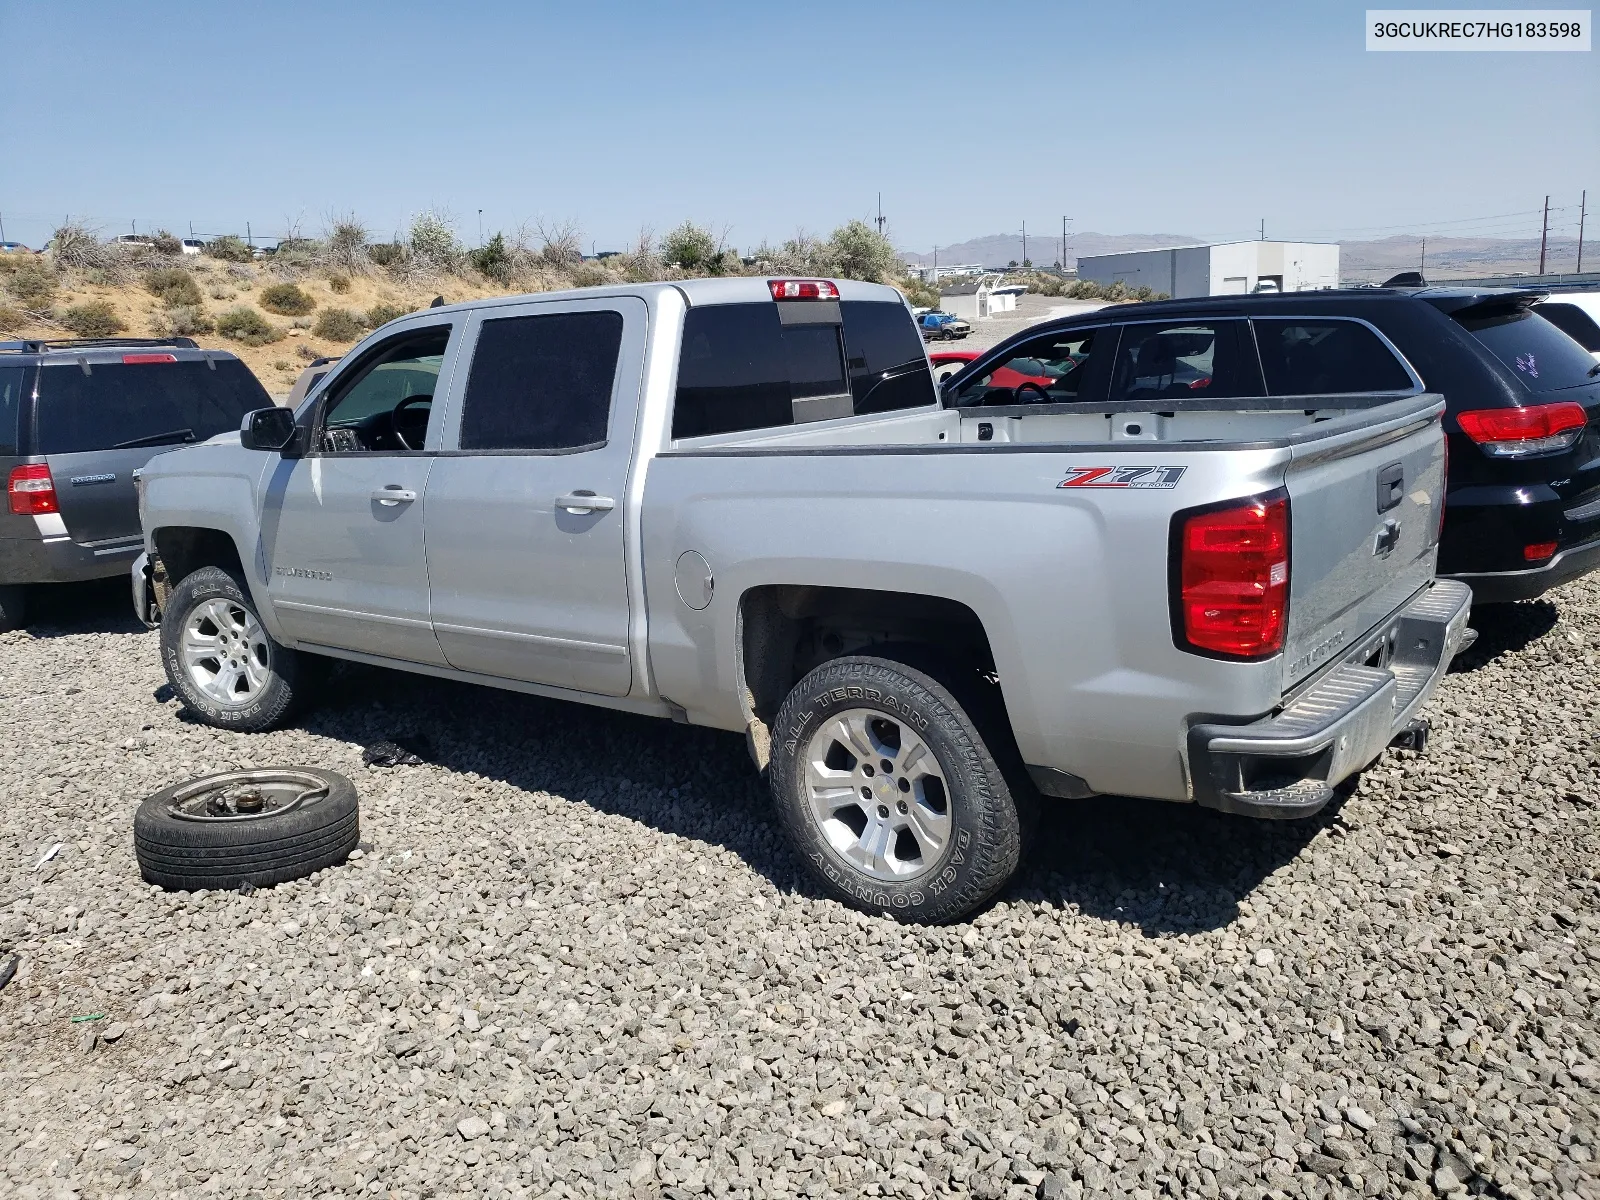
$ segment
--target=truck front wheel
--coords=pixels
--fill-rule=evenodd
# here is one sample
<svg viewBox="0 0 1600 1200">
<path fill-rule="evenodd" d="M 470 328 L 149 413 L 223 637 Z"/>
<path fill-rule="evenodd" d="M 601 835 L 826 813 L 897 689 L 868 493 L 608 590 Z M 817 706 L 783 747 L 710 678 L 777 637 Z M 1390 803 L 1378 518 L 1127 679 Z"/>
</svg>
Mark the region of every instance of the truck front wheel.
<svg viewBox="0 0 1600 1200">
<path fill-rule="evenodd" d="M 163 610 L 160 636 L 163 664 L 170 684 L 189 711 L 212 726 L 257 733 L 277 726 L 291 714 L 297 699 L 297 687 L 305 673 L 302 655 L 277 643 L 266 631 L 243 582 L 221 567 L 207 566 L 188 575 L 174 589 Z"/>
<path fill-rule="evenodd" d="M 980 705 L 975 695 L 964 705 L 945 682 L 907 664 L 880 657 L 852 656 L 829 661 L 807 674 L 788 696 L 774 724 L 771 782 L 778 811 L 795 845 L 822 886 L 834 897 L 855 907 L 912 923 L 941 923 L 964 918 L 992 897 L 1014 873 L 1021 858 L 1022 828 L 1016 798 L 970 711 Z"/>
</svg>

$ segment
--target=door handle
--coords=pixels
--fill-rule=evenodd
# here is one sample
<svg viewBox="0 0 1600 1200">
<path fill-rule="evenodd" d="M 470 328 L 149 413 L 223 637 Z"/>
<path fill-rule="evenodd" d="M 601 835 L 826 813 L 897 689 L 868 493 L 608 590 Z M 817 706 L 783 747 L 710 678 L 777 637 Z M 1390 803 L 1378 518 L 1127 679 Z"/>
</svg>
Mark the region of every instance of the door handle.
<svg viewBox="0 0 1600 1200">
<path fill-rule="evenodd" d="M 580 489 L 573 492 L 557 497 L 555 501 L 555 506 L 570 513 L 581 515 L 599 511 L 612 511 L 615 506 L 615 500 L 611 497 L 597 495 L 593 492 L 585 489 Z"/>
<path fill-rule="evenodd" d="M 417 493 L 413 490 L 401 488 L 397 485 L 389 485 L 384 488 L 375 490 L 371 494 L 371 499 L 390 507 L 403 503 L 411 503 L 417 499 Z"/>
</svg>

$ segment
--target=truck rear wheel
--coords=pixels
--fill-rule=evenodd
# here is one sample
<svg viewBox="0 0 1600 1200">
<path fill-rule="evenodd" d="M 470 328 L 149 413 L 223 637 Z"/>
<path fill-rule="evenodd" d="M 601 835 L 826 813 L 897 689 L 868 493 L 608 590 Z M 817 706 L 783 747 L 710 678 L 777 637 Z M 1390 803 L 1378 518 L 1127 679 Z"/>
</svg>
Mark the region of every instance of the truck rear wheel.
<svg viewBox="0 0 1600 1200">
<path fill-rule="evenodd" d="M 174 589 L 163 609 L 160 637 L 163 663 L 169 682 L 188 710 L 212 726 L 248 732 L 265 731 L 283 722 L 292 713 L 304 668 L 302 655 L 277 643 L 267 632 L 242 581 L 221 567 L 207 566 L 188 575 Z"/>
<path fill-rule="evenodd" d="M 824 889 L 849 905 L 909 922 L 933 924 L 957 920 L 979 908 L 1009 880 L 1021 860 L 1023 827 L 1010 785 L 970 711 L 979 708 L 975 696 L 963 704 L 949 685 L 920 669 L 886 658 L 851 655 L 814 668 L 790 693 L 776 719 L 770 777 L 777 809 L 793 842 Z"/>
</svg>

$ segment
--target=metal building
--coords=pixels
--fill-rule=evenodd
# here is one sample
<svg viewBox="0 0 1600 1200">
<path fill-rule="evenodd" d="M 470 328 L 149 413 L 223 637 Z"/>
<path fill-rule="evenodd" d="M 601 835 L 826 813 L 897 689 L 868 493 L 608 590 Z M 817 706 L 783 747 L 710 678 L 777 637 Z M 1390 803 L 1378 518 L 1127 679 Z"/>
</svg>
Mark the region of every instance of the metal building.
<svg viewBox="0 0 1600 1200">
<path fill-rule="evenodd" d="M 1335 243 L 1243 241 L 1080 257 L 1077 262 L 1079 278 L 1107 285 L 1123 281 L 1131 290 L 1144 286 L 1177 299 L 1268 291 L 1300 291 L 1333 288 L 1339 286 L 1339 246 Z"/>
</svg>

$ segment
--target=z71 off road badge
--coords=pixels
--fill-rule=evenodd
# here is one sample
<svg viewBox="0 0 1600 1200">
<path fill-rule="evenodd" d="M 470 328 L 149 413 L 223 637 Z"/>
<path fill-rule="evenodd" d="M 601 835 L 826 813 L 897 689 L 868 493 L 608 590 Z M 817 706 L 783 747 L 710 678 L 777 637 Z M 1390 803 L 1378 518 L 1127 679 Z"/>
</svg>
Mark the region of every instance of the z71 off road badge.
<svg viewBox="0 0 1600 1200">
<path fill-rule="evenodd" d="M 1057 486 L 1061 488 L 1097 488 L 1170 490 L 1176 487 L 1186 470 L 1185 466 L 1082 466 L 1069 468 L 1067 477 Z"/>
</svg>

